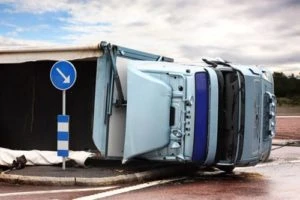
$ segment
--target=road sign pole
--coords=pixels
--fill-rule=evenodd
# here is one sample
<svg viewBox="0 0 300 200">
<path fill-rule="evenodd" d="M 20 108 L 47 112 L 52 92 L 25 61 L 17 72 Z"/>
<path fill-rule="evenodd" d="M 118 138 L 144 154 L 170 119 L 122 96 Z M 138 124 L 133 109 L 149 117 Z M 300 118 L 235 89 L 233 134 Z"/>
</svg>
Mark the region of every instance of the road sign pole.
<svg viewBox="0 0 300 200">
<path fill-rule="evenodd" d="M 66 157 L 62 157 L 62 169 L 65 170 L 66 168 Z"/>
<path fill-rule="evenodd" d="M 55 88 L 62 91 L 62 115 L 58 115 L 58 132 L 57 143 L 58 141 L 57 155 L 62 157 L 62 167 L 64 171 L 66 167 L 66 160 L 69 155 L 69 117 L 66 113 L 66 90 L 70 89 L 74 84 L 76 80 L 77 74 L 76 70 L 74 66 L 71 62 L 67 61 L 57 61 L 52 67 L 50 71 L 50 78 L 51 82 Z"/>
<path fill-rule="evenodd" d="M 63 90 L 62 93 L 62 115 L 66 115 L 66 90 Z M 66 168 L 66 157 L 62 157 L 62 169 L 65 170 Z"/>
<path fill-rule="evenodd" d="M 66 115 L 66 90 L 63 90 L 62 95 L 62 114 L 65 115 Z"/>
</svg>

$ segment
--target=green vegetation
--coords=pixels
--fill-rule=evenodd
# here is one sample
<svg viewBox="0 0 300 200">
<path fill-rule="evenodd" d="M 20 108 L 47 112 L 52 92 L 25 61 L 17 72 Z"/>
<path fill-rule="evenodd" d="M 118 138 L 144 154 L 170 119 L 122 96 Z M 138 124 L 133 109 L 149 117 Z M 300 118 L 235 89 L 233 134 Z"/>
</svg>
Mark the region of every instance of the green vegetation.
<svg viewBox="0 0 300 200">
<path fill-rule="evenodd" d="M 297 79 L 293 74 L 289 77 L 284 74 L 285 73 L 274 72 L 273 77 L 274 77 L 275 93 L 277 97 L 277 101 L 279 106 L 285 105 L 294 106 L 299 106 L 300 104 L 300 79 Z"/>
<path fill-rule="evenodd" d="M 300 97 L 298 96 L 294 97 L 288 97 L 290 98 L 282 97 L 277 97 L 277 102 L 278 106 L 288 105 L 293 106 L 300 106 Z"/>
</svg>

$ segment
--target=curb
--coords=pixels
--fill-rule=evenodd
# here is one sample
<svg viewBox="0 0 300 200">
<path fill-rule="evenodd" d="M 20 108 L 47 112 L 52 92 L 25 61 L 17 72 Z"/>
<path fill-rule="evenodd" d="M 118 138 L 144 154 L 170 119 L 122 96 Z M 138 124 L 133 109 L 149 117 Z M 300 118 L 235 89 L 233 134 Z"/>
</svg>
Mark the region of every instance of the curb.
<svg viewBox="0 0 300 200">
<path fill-rule="evenodd" d="M 291 140 L 277 139 L 273 139 L 272 144 L 272 145 L 277 146 L 293 146 L 300 147 L 300 140 Z"/>
<path fill-rule="evenodd" d="M 40 185 L 52 185 L 69 186 L 74 185 L 75 179 L 74 177 L 48 177 L 28 176 L 14 175 L 6 174 L 1 174 L 0 177 L 0 182 L 15 184 L 21 184 Z"/>
<path fill-rule="evenodd" d="M 199 168 L 195 166 L 186 164 L 175 166 L 170 166 L 159 169 L 155 169 L 147 171 L 141 172 L 125 175 L 120 175 L 111 177 L 95 178 L 70 177 L 52 177 L 30 176 L 26 176 L 6 174 L 4 173 L 0 174 L 0 182 L 15 184 L 39 185 L 56 186 L 104 186 L 120 184 L 126 184 L 136 182 L 142 182 L 156 179 L 165 178 L 176 175 L 187 175 L 192 173 Z"/>
</svg>

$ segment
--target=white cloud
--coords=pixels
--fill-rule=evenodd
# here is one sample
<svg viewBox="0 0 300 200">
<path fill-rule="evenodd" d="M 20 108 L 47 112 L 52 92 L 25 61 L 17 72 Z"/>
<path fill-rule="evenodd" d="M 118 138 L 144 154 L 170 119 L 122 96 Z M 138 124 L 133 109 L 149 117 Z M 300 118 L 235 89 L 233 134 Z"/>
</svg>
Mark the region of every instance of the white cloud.
<svg viewBox="0 0 300 200">
<path fill-rule="evenodd" d="M 300 71 L 300 60 L 298 56 L 300 52 L 300 26 L 297 20 L 300 16 L 300 5 L 298 1 L 288 0 L 261 1 L 257 0 L 250 1 L 224 0 L 217 1 L 179 0 L 175 1 L 169 0 L 152 0 L 136 1 L 125 0 L 121 1 L 115 0 L 106 1 L 102 0 L 81 1 L 63 0 L 58 1 L 50 0 L 37 1 L 33 0 L 4 0 L 14 5 L 12 12 L 27 12 L 39 14 L 46 12 L 63 11 L 68 12 L 68 17 L 60 19 L 65 23 L 63 30 L 69 32 L 63 38 L 68 43 L 78 44 L 98 42 L 105 40 L 126 46 L 173 57 L 180 61 L 197 61 L 202 56 L 216 57 L 220 56 L 237 62 L 249 64 L 259 64 L 281 67 L 286 66 L 294 71 Z"/>
<path fill-rule="evenodd" d="M 59 44 L 57 44 L 50 42 L 38 40 L 29 40 L 15 39 L 7 37 L 0 36 L 0 50 L 3 49 L 9 49 L 26 48 L 36 47 L 47 46 L 49 47 L 53 46 L 57 46 Z"/>
<path fill-rule="evenodd" d="M 18 12 L 24 12 L 35 13 L 40 14 L 46 12 L 53 12 L 61 10 L 66 10 L 68 3 L 68 0 L 63 0 L 59 1 L 55 0 L 51 1 L 47 0 L 40 1 L 38 0 L 0 0 L 0 3 L 6 4 L 10 4 L 12 8 L 10 9 L 6 9 L 7 12 L 17 13 Z"/>
</svg>

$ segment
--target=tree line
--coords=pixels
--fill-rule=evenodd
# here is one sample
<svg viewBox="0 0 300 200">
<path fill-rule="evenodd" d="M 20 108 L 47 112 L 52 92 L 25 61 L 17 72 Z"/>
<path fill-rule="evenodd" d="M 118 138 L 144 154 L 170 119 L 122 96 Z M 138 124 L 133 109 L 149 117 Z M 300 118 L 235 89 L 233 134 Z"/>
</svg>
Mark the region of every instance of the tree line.
<svg viewBox="0 0 300 200">
<path fill-rule="evenodd" d="M 274 85 L 275 93 L 277 97 L 285 97 L 289 98 L 294 97 L 300 97 L 300 79 L 296 78 L 293 73 L 291 76 L 286 76 L 284 73 L 280 72 L 274 72 L 273 75 L 274 81 Z"/>
</svg>

